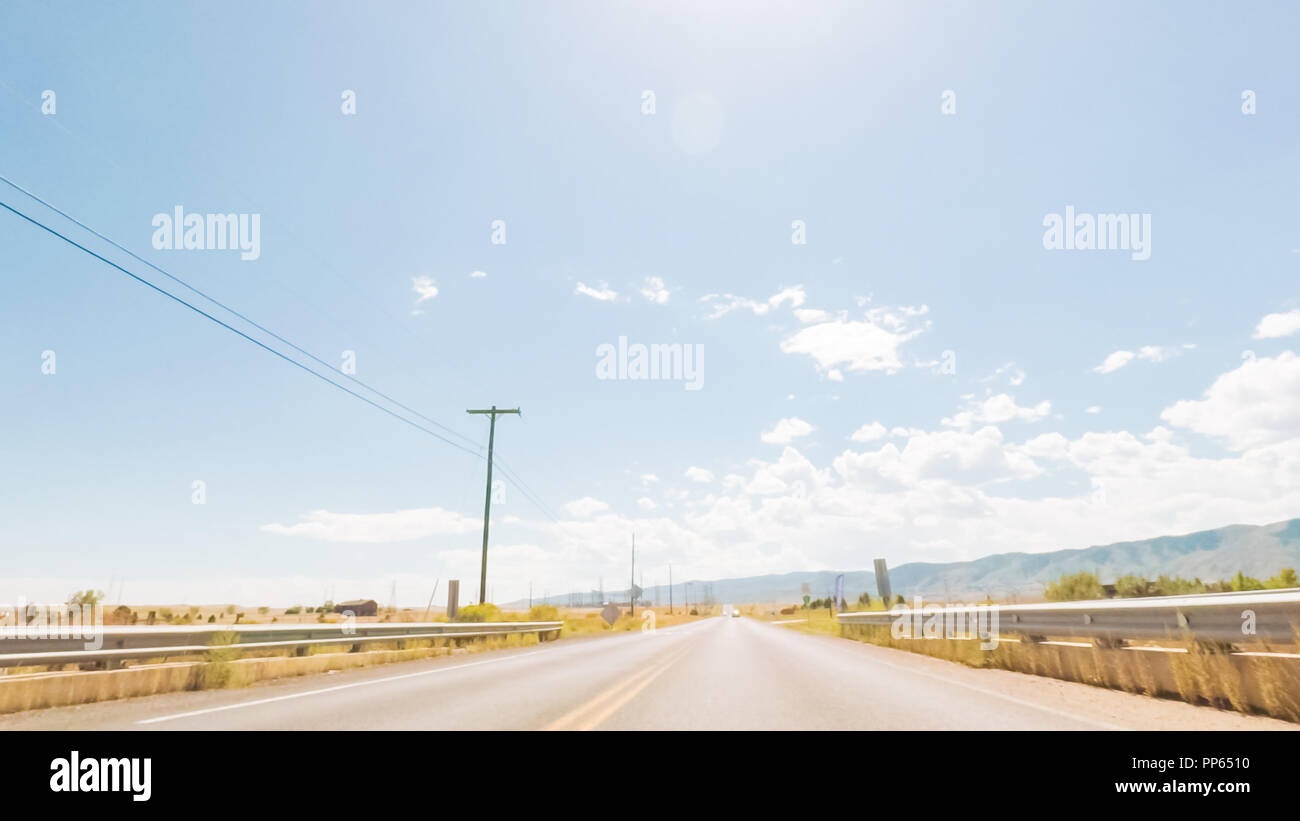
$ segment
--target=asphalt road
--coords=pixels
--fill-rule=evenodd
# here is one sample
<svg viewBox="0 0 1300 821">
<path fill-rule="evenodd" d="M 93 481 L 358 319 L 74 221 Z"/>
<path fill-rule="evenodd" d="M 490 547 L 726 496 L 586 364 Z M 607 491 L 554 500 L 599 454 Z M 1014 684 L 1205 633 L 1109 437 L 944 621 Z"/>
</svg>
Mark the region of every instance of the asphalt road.
<svg viewBox="0 0 1300 821">
<path fill-rule="evenodd" d="M 282 680 L 245 689 L 181 693 L 0 716 L 0 729 L 291 729 L 467 730 L 472 729 L 590 730 L 595 729 L 792 729 L 1081 730 L 1114 729 L 1295 729 L 1291 724 L 1004 671 L 982 670 L 833 637 L 810 635 L 748 619 L 714 618 L 650 633 L 561 641 L 532 648 L 447 657 L 334 674 Z"/>
</svg>

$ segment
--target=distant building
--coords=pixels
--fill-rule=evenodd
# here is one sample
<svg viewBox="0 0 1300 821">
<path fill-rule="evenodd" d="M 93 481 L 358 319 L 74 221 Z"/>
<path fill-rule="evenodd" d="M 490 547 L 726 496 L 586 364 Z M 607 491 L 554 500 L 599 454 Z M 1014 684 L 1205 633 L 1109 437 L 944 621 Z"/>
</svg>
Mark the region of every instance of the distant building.
<svg viewBox="0 0 1300 821">
<path fill-rule="evenodd" d="M 378 606 L 376 600 L 354 600 L 339 603 L 335 605 L 334 612 L 339 613 L 343 613 L 349 610 L 355 616 L 359 617 L 364 616 L 376 616 L 378 611 Z"/>
</svg>

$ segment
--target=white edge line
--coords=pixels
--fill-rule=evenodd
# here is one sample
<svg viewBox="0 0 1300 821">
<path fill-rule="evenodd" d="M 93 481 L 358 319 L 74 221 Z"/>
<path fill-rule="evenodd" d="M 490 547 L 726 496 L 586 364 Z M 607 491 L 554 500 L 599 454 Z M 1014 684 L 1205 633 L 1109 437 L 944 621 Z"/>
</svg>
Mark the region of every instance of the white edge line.
<svg viewBox="0 0 1300 821">
<path fill-rule="evenodd" d="M 537 655 L 549 651 L 538 650 L 530 652 L 452 666 L 346 684 L 266 698 L 230 704 L 136 721 L 139 726 L 242 708 L 283 701 L 337 691 L 457 670 Z"/>
</svg>

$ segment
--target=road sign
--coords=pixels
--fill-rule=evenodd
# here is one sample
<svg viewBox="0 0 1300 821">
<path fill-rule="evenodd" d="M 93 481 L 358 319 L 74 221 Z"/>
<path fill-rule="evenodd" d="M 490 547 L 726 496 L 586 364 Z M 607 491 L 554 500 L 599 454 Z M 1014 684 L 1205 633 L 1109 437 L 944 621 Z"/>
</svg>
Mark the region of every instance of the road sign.
<svg viewBox="0 0 1300 821">
<path fill-rule="evenodd" d="M 614 604 L 608 604 L 601 610 L 601 616 L 606 622 L 612 626 L 621 615 L 621 609 Z"/>
<path fill-rule="evenodd" d="M 806 582 L 801 584 L 801 593 L 804 594 L 805 600 L 808 600 L 808 595 L 811 591 L 810 584 Z"/>
<path fill-rule="evenodd" d="M 810 595 L 804 593 L 803 597 L 803 601 L 804 607 L 808 606 L 811 600 Z"/>
<path fill-rule="evenodd" d="M 631 592 L 631 596 L 633 600 L 640 600 L 642 596 L 644 591 L 640 586 L 636 585 L 632 585 Z"/>
</svg>

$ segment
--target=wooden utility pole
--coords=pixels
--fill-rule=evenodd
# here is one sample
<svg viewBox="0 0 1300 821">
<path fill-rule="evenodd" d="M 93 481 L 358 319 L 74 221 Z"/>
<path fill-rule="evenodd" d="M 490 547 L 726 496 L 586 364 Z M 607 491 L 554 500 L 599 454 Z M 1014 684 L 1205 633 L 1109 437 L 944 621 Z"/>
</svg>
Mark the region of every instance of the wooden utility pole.
<svg viewBox="0 0 1300 821">
<path fill-rule="evenodd" d="M 669 613 L 671 616 L 673 612 L 673 600 L 672 596 L 673 592 L 672 574 L 671 569 L 671 565 L 669 562 L 668 571 L 669 579 L 668 583 L 669 601 L 670 606 Z"/>
<path fill-rule="evenodd" d="M 631 568 L 630 585 L 629 589 L 630 615 L 635 618 L 635 559 L 635 535 L 633 532 L 632 537 L 632 547 Z"/>
<path fill-rule="evenodd" d="M 504 414 L 520 414 L 519 408 L 498 410 L 495 405 L 488 409 L 468 409 L 467 414 L 485 414 L 490 415 L 490 429 L 487 465 L 487 480 L 482 548 L 480 587 L 480 604 L 485 603 L 487 590 L 486 585 L 487 558 L 489 531 L 490 508 L 492 492 L 492 479 L 493 457 L 495 422 L 497 415 Z"/>
</svg>

